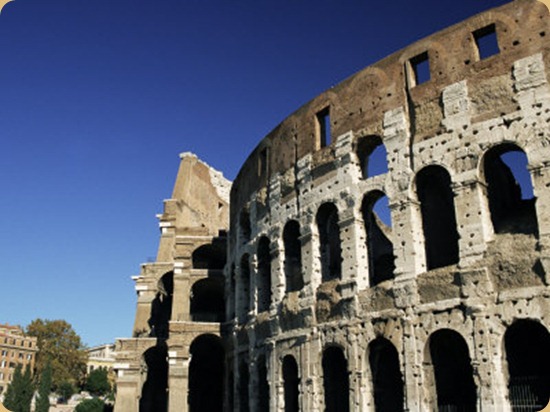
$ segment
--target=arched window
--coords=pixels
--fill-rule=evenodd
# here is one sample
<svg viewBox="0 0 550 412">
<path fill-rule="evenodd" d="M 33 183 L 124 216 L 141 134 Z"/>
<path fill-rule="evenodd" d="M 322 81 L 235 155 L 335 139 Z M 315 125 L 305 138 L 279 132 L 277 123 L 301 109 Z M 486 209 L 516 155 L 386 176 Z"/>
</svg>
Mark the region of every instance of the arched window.
<svg viewBox="0 0 550 412">
<path fill-rule="evenodd" d="M 240 240 L 242 244 L 243 244 L 249 241 L 251 237 L 251 226 L 250 217 L 249 213 L 247 209 L 243 209 L 240 214 L 239 219 L 239 230 Z"/>
<path fill-rule="evenodd" d="M 437 405 L 438 410 L 443 411 L 449 411 L 453 410 L 464 411 L 476 411 L 476 387 L 473 378 L 473 370 L 467 344 L 462 336 L 458 333 L 449 329 L 442 329 L 433 333 L 429 339 L 429 357 L 431 360 L 431 370 L 427 373 L 431 373 L 435 381 Z"/>
<path fill-rule="evenodd" d="M 286 282 L 286 288 L 287 292 L 298 291 L 303 288 L 302 263 L 301 258 L 301 252 L 300 229 L 299 222 L 292 220 L 287 222 L 283 231 L 284 253 L 284 266 Z"/>
<path fill-rule="evenodd" d="M 393 278 L 395 266 L 394 262 L 395 258 L 393 252 L 391 219 L 387 197 L 380 191 L 368 193 L 363 200 L 362 207 L 362 211 L 366 232 L 366 239 L 369 263 L 369 271 L 370 285 L 373 286 L 383 281 Z"/>
<path fill-rule="evenodd" d="M 207 278 L 195 282 L 191 290 L 190 308 L 191 320 L 199 322 L 223 322 L 224 318 L 224 309 L 223 278 Z"/>
<path fill-rule="evenodd" d="M 293 356 L 288 355 L 283 358 L 282 370 L 284 385 L 285 412 L 299 412 L 299 383 L 298 366 Z"/>
<path fill-rule="evenodd" d="M 336 347 L 328 347 L 323 353 L 322 363 L 323 373 L 323 380 L 325 407 L 326 412 L 349 412 L 349 381 L 347 361 L 341 349 Z"/>
<path fill-rule="evenodd" d="M 509 397 L 511 405 L 513 411 L 538 411 L 547 405 L 550 397 L 550 334 L 546 328 L 539 323 L 531 320 L 518 320 L 507 329 L 504 338 L 509 375 Z"/>
<path fill-rule="evenodd" d="M 238 305 L 238 316 L 240 322 L 245 322 L 247 319 L 248 313 L 250 310 L 250 269 L 249 256 L 248 254 L 244 254 L 241 259 L 240 266 L 240 278 L 239 282 Z"/>
<path fill-rule="evenodd" d="M 257 253 L 258 263 L 258 276 L 257 281 L 258 289 L 257 293 L 258 305 L 258 312 L 268 311 L 271 303 L 271 266 L 270 243 L 269 239 L 263 235 L 259 240 Z"/>
<path fill-rule="evenodd" d="M 389 340 L 379 337 L 369 344 L 369 361 L 372 377 L 375 408 L 375 412 L 399 412 L 404 410 L 404 395 L 403 388 L 404 384 L 399 364 L 399 357 L 396 348 Z"/>
<path fill-rule="evenodd" d="M 372 135 L 374 136 L 366 136 L 358 141 L 356 152 L 359 160 L 363 179 L 386 173 L 388 172 L 387 155 L 386 149 L 380 137 Z"/>
<path fill-rule="evenodd" d="M 416 176 L 416 188 L 422 216 L 422 222 L 425 245 L 427 270 L 429 270 L 454 264 L 459 261 L 458 236 L 453 195 L 450 176 L 446 170 L 439 166 L 428 166 L 421 170 Z"/>
<path fill-rule="evenodd" d="M 527 167 L 527 158 L 524 152 L 516 146 L 511 144 L 504 144 L 492 148 L 485 154 L 483 163 L 484 167 L 483 171 L 487 185 L 488 202 L 495 233 L 537 233 L 535 202 L 531 180 Z"/>
<path fill-rule="evenodd" d="M 162 276 L 157 285 L 157 292 L 155 298 L 152 303 L 151 310 L 151 315 L 148 321 L 151 331 L 150 336 L 164 339 L 168 338 L 169 329 L 168 327 L 171 316 L 173 296 L 173 272 L 169 272 Z"/>
<path fill-rule="evenodd" d="M 341 277 L 341 245 L 339 227 L 338 211 L 335 205 L 331 203 L 324 203 L 319 209 L 316 216 L 316 220 L 319 232 L 322 280 L 327 281 Z"/>
<path fill-rule="evenodd" d="M 220 338 L 214 335 L 201 335 L 194 340 L 190 347 L 191 361 L 189 367 L 189 379 L 188 402 L 190 412 L 215 411 L 221 411 L 223 407 L 223 387 L 224 365 L 224 352 L 222 343 Z"/>
<path fill-rule="evenodd" d="M 139 405 L 139 412 L 150 412 L 167 411 L 168 403 L 167 391 L 168 383 L 168 357 L 166 345 L 161 343 L 144 352 L 143 356 L 144 370 L 146 370 L 147 376 L 142 389 Z"/>
<path fill-rule="evenodd" d="M 194 250 L 192 254 L 192 264 L 194 269 L 201 269 L 220 270 L 224 268 L 226 261 L 226 246 L 224 241 L 220 241 L 201 246 Z"/>
<path fill-rule="evenodd" d="M 269 412 L 270 401 L 270 397 L 269 384 L 267 374 L 267 364 L 265 355 L 259 356 L 257 361 L 258 381 L 258 412 Z"/>
</svg>

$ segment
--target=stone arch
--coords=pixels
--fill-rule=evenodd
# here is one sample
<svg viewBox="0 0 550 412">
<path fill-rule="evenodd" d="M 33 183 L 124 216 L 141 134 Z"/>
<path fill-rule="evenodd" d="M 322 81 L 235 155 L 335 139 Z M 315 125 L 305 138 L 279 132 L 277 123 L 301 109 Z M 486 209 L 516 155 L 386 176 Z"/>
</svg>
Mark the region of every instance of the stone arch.
<svg viewBox="0 0 550 412">
<path fill-rule="evenodd" d="M 282 360 L 282 371 L 283 383 L 285 412 L 299 412 L 299 390 L 300 382 L 298 365 L 293 355 L 286 355 Z"/>
<path fill-rule="evenodd" d="M 369 264 L 369 284 L 373 286 L 383 281 L 392 279 L 394 275 L 395 266 L 394 262 L 395 258 L 393 250 L 392 235 L 392 227 L 384 222 L 385 217 L 382 218 L 376 213 L 375 206 L 380 202 L 388 201 L 386 195 L 380 191 L 373 191 L 364 196 L 361 209 L 366 233 L 366 242 Z M 385 210 L 388 214 L 387 218 L 391 221 L 391 216 L 389 216 L 389 207 Z"/>
<path fill-rule="evenodd" d="M 146 373 L 146 380 L 143 385 L 139 405 L 139 412 L 166 412 L 168 407 L 168 356 L 166 344 L 162 342 L 144 352 L 142 358 L 142 366 Z"/>
<path fill-rule="evenodd" d="M 429 394 L 434 409 L 445 410 L 476 411 L 477 389 L 474 381 L 473 370 L 468 346 L 461 334 L 451 329 L 439 329 L 431 334 L 426 345 L 424 366 L 425 376 L 428 382 L 424 384 Z"/>
<path fill-rule="evenodd" d="M 259 240 L 257 250 L 257 260 L 258 264 L 257 273 L 257 308 L 258 312 L 268 311 L 271 303 L 271 263 L 270 240 L 266 236 L 262 236 Z"/>
<path fill-rule="evenodd" d="M 342 349 L 336 346 L 329 346 L 323 351 L 322 358 L 324 398 L 325 408 L 325 412 L 346 412 L 350 411 L 349 396 L 350 387 L 349 382 L 348 362 Z"/>
<path fill-rule="evenodd" d="M 510 403 L 513 410 L 530 411 L 539 411 L 549 402 L 550 394 L 550 333 L 542 324 L 534 320 L 526 319 L 516 320 L 504 333 L 504 343 L 509 376 L 508 386 Z"/>
<path fill-rule="evenodd" d="M 190 412 L 215 411 L 222 411 L 223 405 L 224 348 L 221 339 L 217 336 L 209 334 L 199 336 L 192 341 L 190 348 L 189 379 L 188 402 Z"/>
<path fill-rule="evenodd" d="M 533 188 L 527 167 L 528 163 L 527 155 L 520 147 L 512 143 L 503 143 L 489 149 L 482 157 L 481 175 L 487 186 L 487 197 L 491 219 L 495 233 L 518 233 L 537 234 L 537 223 L 535 207 L 535 199 L 533 195 Z"/>
<path fill-rule="evenodd" d="M 226 247 L 225 242 L 219 241 L 209 244 L 203 245 L 194 250 L 192 254 L 192 265 L 193 269 L 223 270 L 226 262 Z"/>
<path fill-rule="evenodd" d="M 190 313 L 192 321 L 203 322 L 223 322 L 225 317 L 224 308 L 225 304 L 224 300 L 223 279 L 216 277 L 211 277 L 199 280 L 194 283 L 191 289 L 190 304 Z"/>
<path fill-rule="evenodd" d="M 327 281 L 341 278 L 342 258 L 338 211 L 337 207 L 332 203 L 324 203 L 319 208 L 316 215 L 316 220 L 319 236 L 322 281 Z"/>
<path fill-rule="evenodd" d="M 356 148 L 355 152 L 359 161 L 362 177 L 366 179 L 378 175 L 383 174 L 388 172 L 387 152 L 384 144 L 380 136 L 375 135 L 363 136 L 357 140 Z"/>
<path fill-rule="evenodd" d="M 237 296 L 238 317 L 240 322 L 245 322 L 247 317 L 250 310 L 250 280 L 251 282 L 250 273 L 250 259 L 248 254 L 244 254 L 241 258 L 240 265 L 240 275 L 238 285 L 239 290 Z"/>
<path fill-rule="evenodd" d="M 151 314 L 148 322 L 150 329 L 150 336 L 162 339 L 168 338 L 169 330 L 169 322 L 171 318 L 173 295 L 173 288 L 174 284 L 173 279 L 173 272 L 168 272 L 160 278 L 157 284 L 157 292 L 151 306 Z"/>
<path fill-rule="evenodd" d="M 376 412 L 399 412 L 404 410 L 404 383 L 400 368 L 399 356 L 396 348 L 387 338 L 379 337 L 369 344 L 368 351 L 369 364 L 372 378 L 372 383 L 374 402 Z"/>
<path fill-rule="evenodd" d="M 451 186 L 452 182 L 449 174 L 445 168 L 435 165 L 430 165 L 420 170 L 417 174 L 415 179 L 417 196 L 420 203 L 421 218 L 424 237 L 427 270 L 429 270 L 458 263 L 459 257 L 458 235 L 455 211 L 454 196 Z"/>
<path fill-rule="evenodd" d="M 283 231 L 284 255 L 284 267 L 286 283 L 286 292 L 298 291 L 302 289 L 304 284 L 302 272 L 302 257 L 301 252 L 300 225 L 296 220 L 290 220 L 285 225 Z"/>
</svg>

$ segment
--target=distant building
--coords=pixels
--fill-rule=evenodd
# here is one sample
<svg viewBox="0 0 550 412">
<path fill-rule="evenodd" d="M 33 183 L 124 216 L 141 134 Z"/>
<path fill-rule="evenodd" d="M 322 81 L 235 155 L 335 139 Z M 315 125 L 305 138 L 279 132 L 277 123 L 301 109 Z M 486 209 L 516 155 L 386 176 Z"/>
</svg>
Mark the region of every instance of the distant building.
<svg viewBox="0 0 550 412">
<path fill-rule="evenodd" d="M 88 374 L 94 370 L 102 367 L 112 371 L 115 360 L 115 344 L 104 344 L 87 349 L 88 356 L 87 367 L 87 372 Z"/>
<path fill-rule="evenodd" d="M 27 365 L 33 370 L 35 361 L 38 350 L 36 337 L 25 336 L 23 330 L 18 326 L 14 326 L 6 324 L 0 324 L 0 394 L 4 393 L 7 387 L 12 380 L 14 371 L 17 365 L 21 364 L 24 370 Z"/>
</svg>

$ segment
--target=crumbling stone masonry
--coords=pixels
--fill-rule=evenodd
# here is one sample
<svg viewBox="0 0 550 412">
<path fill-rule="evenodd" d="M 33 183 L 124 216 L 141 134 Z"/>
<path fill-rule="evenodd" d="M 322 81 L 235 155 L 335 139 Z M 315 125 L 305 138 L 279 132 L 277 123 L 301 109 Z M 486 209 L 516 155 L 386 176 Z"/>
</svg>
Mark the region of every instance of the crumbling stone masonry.
<svg viewBox="0 0 550 412">
<path fill-rule="evenodd" d="M 153 411 L 429 411 L 482 411 L 538 410 L 550 397 L 550 112 L 550 22 L 547 8 L 536 0 L 515 0 L 423 39 L 352 76 L 297 110 L 262 140 L 241 168 L 227 202 L 228 181 L 191 155 L 183 155 L 174 193 L 160 218 L 162 234 L 157 262 L 144 265 L 136 283 L 139 299 L 133 338 L 117 341 L 118 381 L 116 412 Z M 522 179 L 517 165 L 522 165 L 528 179 Z"/>
</svg>

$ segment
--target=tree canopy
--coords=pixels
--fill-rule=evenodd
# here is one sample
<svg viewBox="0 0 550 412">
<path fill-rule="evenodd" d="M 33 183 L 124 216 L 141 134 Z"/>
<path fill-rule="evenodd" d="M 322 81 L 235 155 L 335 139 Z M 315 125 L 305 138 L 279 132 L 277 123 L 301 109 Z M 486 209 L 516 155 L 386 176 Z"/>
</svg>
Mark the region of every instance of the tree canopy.
<svg viewBox="0 0 550 412">
<path fill-rule="evenodd" d="M 50 404 L 49 397 L 51 391 L 52 381 L 52 372 L 50 363 L 48 363 L 40 376 L 38 391 L 38 395 L 36 401 L 35 412 L 48 412 L 50 408 Z"/>
<path fill-rule="evenodd" d="M 37 337 L 38 352 L 35 365 L 35 376 L 41 376 L 48 363 L 50 363 L 52 371 L 52 389 L 55 390 L 64 382 L 69 382 L 76 386 L 81 384 L 86 371 L 87 353 L 79 335 L 75 332 L 70 324 L 64 320 L 50 320 L 36 319 L 29 324 L 26 331 L 28 335 Z"/>
<path fill-rule="evenodd" d="M 30 368 L 26 367 L 23 374 L 21 364 L 18 364 L 14 372 L 13 378 L 6 391 L 4 402 L 4 406 L 13 412 L 30 412 L 31 403 L 34 391 L 34 386 L 32 382 Z"/>
<path fill-rule="evenodd" d="M 108 370 L 105 368 L 99 368 L 90 372 L 88 376 L 86 381 L 85 388 L 91 395 L 98 396 L 102 396 L 107 394 L 111 389 L 111 385 L 108 378 Z"/>
</svg>

